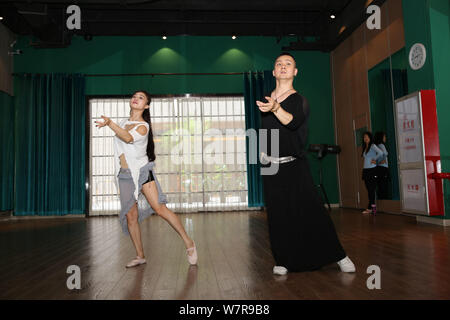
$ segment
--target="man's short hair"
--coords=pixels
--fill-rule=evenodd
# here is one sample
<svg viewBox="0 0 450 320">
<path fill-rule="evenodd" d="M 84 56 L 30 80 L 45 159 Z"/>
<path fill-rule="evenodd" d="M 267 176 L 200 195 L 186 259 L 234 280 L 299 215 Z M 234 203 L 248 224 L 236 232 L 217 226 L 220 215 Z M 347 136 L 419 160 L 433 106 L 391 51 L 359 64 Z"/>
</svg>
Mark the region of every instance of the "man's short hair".
<svg viewBox="0 0 450 320">
<path fill-rule="evenodd" d="M 282 56 L 290 56 L 294 61 L 296 65 L 296 61 L 293 55 L 287 52 L 282 52 L 282 53 L 278 55 L 275 59 L 276 62 L 278 59 L 279 58 Z"/>
</svg>

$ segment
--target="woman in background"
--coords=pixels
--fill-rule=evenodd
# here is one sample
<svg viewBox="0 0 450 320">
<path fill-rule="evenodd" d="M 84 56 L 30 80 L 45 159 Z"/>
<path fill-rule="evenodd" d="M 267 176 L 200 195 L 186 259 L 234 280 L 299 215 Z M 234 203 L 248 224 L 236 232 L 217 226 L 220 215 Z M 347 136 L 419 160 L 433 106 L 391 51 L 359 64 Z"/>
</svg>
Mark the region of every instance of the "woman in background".
<svg viewBox="0 0 450 320">
<path fill-rule="evenodd" d="M 364 180 L 368 193 L 369 202 L 368 207 L 363 213 L 369 213 L 376 214 L 376 202 L 375 204 L 377 181 L 377 163 L 383 156 L 383 152 L 374 144 L 373 135 L 369 132 L 365 132 L 363 136 L 362 147 L 363 147 L 362 156 L 364 158 L 364 162 L 362 175 L 362 179 Z"/>
<path fill-rule="evenodd" d="M 377 194 L 379 199 L 388 199 L 388 182 L 389 176 L 388 157 L 387 159 L 388 153 L 385 145 L 387 138 L 385 132 L 380 131 L 375 133 L 374 142 L 377 146 L 383 153 L 383 155 L 377 162 Z"/>
</svg>

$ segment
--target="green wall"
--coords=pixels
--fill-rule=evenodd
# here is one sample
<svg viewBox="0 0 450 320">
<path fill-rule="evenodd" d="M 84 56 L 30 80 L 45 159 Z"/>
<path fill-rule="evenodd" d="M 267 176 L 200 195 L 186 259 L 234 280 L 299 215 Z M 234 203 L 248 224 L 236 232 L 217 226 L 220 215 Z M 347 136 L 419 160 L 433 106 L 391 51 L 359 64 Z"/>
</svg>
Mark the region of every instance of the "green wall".
<svg viewBox="0 0 450 320">
<path fill-rule="evenodd" d="M 14 205 L 14 199 L 13 195 L 14 189 L 14 114 L 13 97 L 2 91 L 0 91 L 0 144 L 2 147 L 2 151 L 0 155 L 0 211 L 9 211 L 13 209 Z"/>
<path fill-rule="evenodd" d="M 428 6 L 428 0 L 403 0 L 403 6 L 404 24 L 406 48 L 406 59 L 408 59 L 409 51 L 413 44 L 418 43 L 422 43 L 427 49 L 427 62 L 421 70 L 414 71 L 408 66 L 408 81 L 410 93 L 420 90 L 434 89 L 433 59 L 430 53 L 431 45 L 430 20 Z"/>
<path fill-rule="evenodd" d="M 414 71 L 408 67 L 408 81 L 410 93 L 423 89 L 436 89 L 437 108 L 442 172 L 450 172 L 450 126 L 447 125 L 450 118 L 450 19 L 450 5 L 448 0 L 403 0 L 403 12 L 404 16 L 406 48 L 408 53 L 413 44 L 419 42 L 424 44 L 427 49 L 427 60 L 425 65 L 420 71 Z M 445 180 L 444 184 L 445 202 L 446 211 L 445 218 L 450 220 L 450 182 Z"/>
<path fill-rule="evenodd" d="M 272 70 L 274 58 L 280 53 L 282 48 L 295 39 L 284 38 L 278 43 L 275 37 L 238 37 L 235 41 L 228 37 L 201 37 L 179 36 L 163 40 L 159 37 L 96 37 L 91 41 L 86 41 L 81 37 L 73 37 L 70 47 L 61 49 L 36 49 L 30 46 L 31 39 L 27 37 L 20 37 L 17 46 L 23 50 L 24 54 L 15 57 L 14 72 L 41 73 L 61 72 L 68 73 L 101 74 L 184 73 L 209 73 L 240 72 L 262 70 Z M 116 95 L 129 94 L 138 89 L 146 89 L 153 94 L 174 94 L 243 93 L 243 75 L 228 75 L 224 76 L 172 76 L 88 77 L 86 83 L 86 95 Z M 296 57 L 299 74 L 294 84 L 295 88 L 309 99 L 311 109 L 309 139 L 309 143 L 321 143 L 334 144 L 334 125 L 332 107 L 332 96 L 329 53 L 305 51 L 306 52 L 290 52 Z M 329 156 L 324 159 L 324 184 L 331 203 L 339 203 L 336 162 L 334 156 Z M 310 159 L 314 178 L 318 181 L 318 165 L 315 159 Z"/>
<path fill-rule="evenodd" d="M 387 96 L 385 88 L 385 80 L 383 76 L 383 71 L 385 70 L 389 71 L 390 67 L 389 58 L 376 65 L 376 66 L 368 71 L 369 96 L 370 102 L 370 115 L 371 125 L 373 133 L 377 131 L 387 131 L 386 115 L 387 109 L 388 104 L 392 101 L 392 94 L 391 99 L 387 99 Z"/>
</svg>

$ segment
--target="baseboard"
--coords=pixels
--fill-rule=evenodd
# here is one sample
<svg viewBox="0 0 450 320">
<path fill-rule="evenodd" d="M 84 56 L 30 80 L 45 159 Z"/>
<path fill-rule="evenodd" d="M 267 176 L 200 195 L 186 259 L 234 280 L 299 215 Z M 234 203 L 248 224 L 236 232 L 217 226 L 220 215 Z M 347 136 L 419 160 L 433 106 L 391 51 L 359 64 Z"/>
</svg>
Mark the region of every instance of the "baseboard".
<svg viewBox="0 0 450 320">
<path fill-rule="evenodd" d="M 11 215 L 4 218 L 1 220 L 32 220 L 51 219 L 76 219 L 85 218 L 87 217 L 83 214 L 68 214 L 70 215 L 56 216 L 57 215 L 51 216 L 15 216 Z"/>
<path fill-rule="evenodd" d="M 338 208 L 342 208 L 341 207 L 339 203 L 332 203 L 334 204 L 330 204 L 330 207 L 334 209 Z M 328 204 L 325 204 L 325 207 L 328 208 Z"/>
<path fill-rule="evenodd" d="M 445 227 L 450 226 L 450 219 L 440 219 L 422 216 L 417 216 L 416 218 L 417 222 L 421 223 L 425 223 L 438 225 L 443 226 Z"/>
<path fill-rule="evenodd" d="M 10 211 L 0 211 L 0 219 L 4 219 L 9 218 L 12 216 L 12 212 Z"/>
</svg>

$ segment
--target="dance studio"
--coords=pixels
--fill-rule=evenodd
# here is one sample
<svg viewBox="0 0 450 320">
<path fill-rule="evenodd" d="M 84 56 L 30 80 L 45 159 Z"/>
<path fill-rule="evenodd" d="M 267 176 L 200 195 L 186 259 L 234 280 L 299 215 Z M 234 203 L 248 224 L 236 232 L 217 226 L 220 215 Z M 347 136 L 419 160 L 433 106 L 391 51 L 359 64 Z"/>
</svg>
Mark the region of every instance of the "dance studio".
<svg viewBox="0 0 450 320">
<path fill-rule="evenodd" d="M 211 308 L 218 302 L 238 301 L 236 310 L 264 314 L 276 301 L 335 300 L 450 300 L 450 61 L 450 4 L 448 0 L 337 0 L 235 1 L 56 0 L 36 1 L 1 1 L 0 7 L 0 300 L 120 300 L 175 301 L 187 316 L 198 310 L 213 317 L 230 309 Z M 141 205 L 150 210 L 144 215 Z"/>
</svg>

